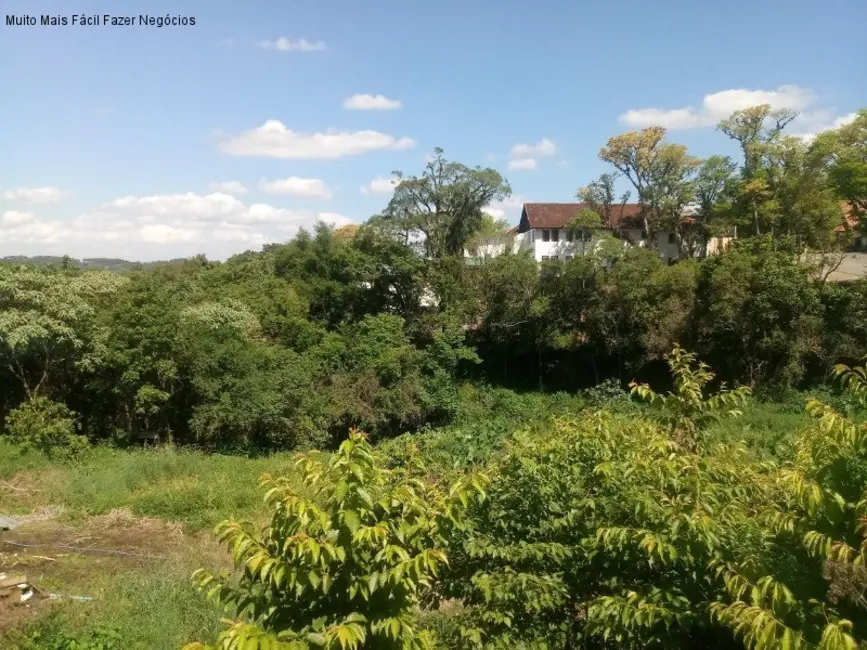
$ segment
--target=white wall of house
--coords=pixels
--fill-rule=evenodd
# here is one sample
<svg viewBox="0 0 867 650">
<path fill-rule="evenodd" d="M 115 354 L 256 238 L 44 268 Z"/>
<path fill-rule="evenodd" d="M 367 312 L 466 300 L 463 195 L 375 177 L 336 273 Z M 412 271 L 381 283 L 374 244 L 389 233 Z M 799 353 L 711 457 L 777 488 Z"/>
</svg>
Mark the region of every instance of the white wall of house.
<svg viewBox="0 0 867 650">
<path fill-rule="evenodd" d="M 653 247 L 658 252 L 661 259 L 666 263 L 679 257 L 679 249 L 674 231 L 662 230 L 657 235 L 657 241 Z"/>
<path fill-rule="evenodd" d="M 597 248 L 601 239 L 597 236 L 586 242 L 575 237 L 570 242 L 567 229 L 548 229 L 547 242 L 542 229 L 533 229 L 523 233 L 515 234 L 511 249 L 513 253 L 528 251 L 537 262 L 552 260 L 567 261 L 577 256 L 588 254 Z M 638 227 L 620 231 L 629 239 L 623 245 L 636 245 L 640 247 L 652 247 L 663 261 L 667 263 L 679 258 L 679 250 L 673 234 L 666 230 L 659 232 L 655 243 L 651 243 L 646 237 L 642 237 L 645 233 Z M 478 259 L 489 259 L 503 254 L 510 247 L 508 243 L 499 242 L 479 246 L 474 252 L 465 252 L 466 257 Z M 708 242 L 708 254 L 716 254 L 732 243 L 734 237 L 715 237 Z"/>
<path fill-rule="evenodd" d="M 601 238 L 595 237 L 589 240 L 582 240 L 574 236 L 570 242 L 568 232 L 564 229 L 548 229 L 548 241 L 545 241 L 542 229 L 535 229 L 517 236 L 521 238 L 519 250 L 530 250 L 534 259 L 538 262 L 553 260 L 567 261 L 577 256 L 587 254 L 596 249 Z M 555 242 L 553 232 L 557 232 Z"/>
</svg>

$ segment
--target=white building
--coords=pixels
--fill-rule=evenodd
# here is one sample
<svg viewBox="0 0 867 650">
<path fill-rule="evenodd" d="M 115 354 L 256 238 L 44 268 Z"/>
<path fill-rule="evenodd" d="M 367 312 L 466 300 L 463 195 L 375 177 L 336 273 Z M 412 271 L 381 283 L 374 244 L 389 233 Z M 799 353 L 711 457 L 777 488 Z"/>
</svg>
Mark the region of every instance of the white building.
<svg viewBox="0 0 867 650">
<path fill-rule="evenodd" d="M 536 261 L 540 262 L 554 260 L 568 261 L 579 255 L 588 253 L 598 244 L 600 232 L 574 233 L 568 226 L 583 208 L 590 207 L 585 203 L 524 203 L 519 225 L 510 231 L 513 241 L 500 241 L 479 246 L 466 256 L 478 259 L 493 257 L 504 253 L 510 247 L 513 253 L 529 250 Z M 658 233 L 652 243 L 643 229 L 639 204 L 612 204 L 608 220 L 600 230 L 605 233 L 617 232 L 626 244 L 654 248 L 666 263 L 678 259 L 679 253 L 674 232 L 663 230 Z M 708 254 L 716 253 L 730 243 L 733 237 L 714 237 L 708 244 Z"/>
</svg>

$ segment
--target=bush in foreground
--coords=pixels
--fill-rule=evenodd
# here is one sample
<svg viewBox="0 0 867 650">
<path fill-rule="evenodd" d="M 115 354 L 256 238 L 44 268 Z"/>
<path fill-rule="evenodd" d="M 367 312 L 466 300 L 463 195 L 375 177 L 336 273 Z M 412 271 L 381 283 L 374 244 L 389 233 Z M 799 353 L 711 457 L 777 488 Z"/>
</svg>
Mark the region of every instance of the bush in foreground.
<svg viewBox="0 0 867 650">
<path fill-rule="evenodd" d="M 418 608 L 428 597 L 441 569 L 448 561 L 444 551 L 447 537 L 463 525 L 463 514 L 471 499 L 482 494 L 483 477 L 469 476 L 445 491 L 416 477 L 417 466 L 387 471 L 364 436 L 355 432 L 325 465 L 313 455 L 299 455 L 297 465 L 316 494 L 310 499 L 300 496 L 286 480 L 264 477 L 265 499 L 273 512 L 269 525 L 257 533 L 250 524 L 228 521 L 217 526 L 218 537 L 226 544 L 241 575 L 235 582 L 227 575 L 215 576 L 203 570 L 195 574 L 201 588 L 240 616 L 221 633 L 214 647 L 250 650 L 277 648 L 288 650 L 376 648 L 425 650 L 434 647 L 433 634 L 418 627 Z M 208 648 L 198 643 L 186 646 L 187 650 Z"/>
</svg>

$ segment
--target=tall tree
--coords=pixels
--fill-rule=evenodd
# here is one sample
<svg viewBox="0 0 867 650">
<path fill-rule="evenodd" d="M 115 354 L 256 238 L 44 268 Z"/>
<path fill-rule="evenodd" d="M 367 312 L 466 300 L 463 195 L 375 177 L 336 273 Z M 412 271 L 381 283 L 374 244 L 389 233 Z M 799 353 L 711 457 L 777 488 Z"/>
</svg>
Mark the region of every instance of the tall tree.
<svg viewBox="0 0 867 650">
<path fill-rule="evenodd" d="M 483 208 L 493 201 L 502 200 L 512 193 L 508 183 L 495 169 L 470 168 L 462 164 L 448 161 L 443 156 L 443 149 L 437 148 L 420 176 L 407 176 L 399 171 L 394 172 L 398 182 L 393 195 L 382 217 L 400 224 L 410 237 L 421 239 L 425 255 L 430 258 L 438 258 L 449 255 L 461 255 L 470 238 L 483 226 Z"/>
<path fill-rule="evenodd" d="M 666 130 L 662 127 L 650 127 L 638 132 L 630 132 L 611 138 L 599 154 L 601 159 L 611 164 L 626 177 L 636 190 L 644 228 L 651 235 L 668 228 L 675 232 L 678 247 L 683 251 L 685 242 L 683 226 L 684 208 L 694 199 L 694 177 L 700 163 L 699 159 L 689 155 L 686 146 L 665 141 Z"/>
<path fill-rule="evenodd" d="M 620 173 L 603 173 L 596 179 L 592 181 L 587 185 L 579 188 L 575 196 L 580 201 L 586 203 L 589 208 L 598 214 L 604 227 L 610 227 L 612 222 L 613 207 L 615 203 L 615 185 Z M 627 203 L 631 194 L 627 191 L 620 196 L 619 201 L 621 205 Z"/>
<path fill-rule="evenodd" d="M 99 271 L 80 272 L 75 270 L 36 269 L 22 266 L 18 268 L 0 267 L 0 361 L 20 383 L 28 400 L 34 399 L 52 385 L 61 383 L 64 373 L 90 373 L 98 365 L 104 352 L 105 332 L 95 322 L 95 307 L 110 298 L 128 279 L 109 272 Z"/>
<path fill-rule="evenodd" d="M 836 243 L 834 228 L 840 224 L 842 214 L 839 200 L 836 196 L 830 182 L 826 166 L 815 156 L 810 155 L 809 145 L 802 138 L 782 137 L 767 146 L 765 179 L 774 198 L 779 215 L 774 230 L 781 235 L 794 236 L 801 245 L 824 251 L 831 249 Z"/>
<path fill-rule="evenodd" d="M 860 111 L 852 122 L 835 130 L 824 133 L 817 138 L 816 148 L 822 152 L 827 161 L 830 178 L 839 197 L 850 203 L 856 215 L 860 217 L 862 228 L 867 229 L 867 109 Z"/>
<path fill-rule="evenodd" d="M 757 235 L 769 229 L 767 226 L 774 223 L 776 210 L 774 202 L 775 195 L 767 180 L 767 156 L 770 146 L 779 139 L 786 126 L 797 117 L 797 113 L 787 109 L 772 109 L 769 103 L 737 111 L 719 123 L 717 128 L 739 144 L 743 153 L 741 199 L 742 211 L 752 220 L 754 230 Z"/>
<path fill-rule="evenodd" d="M 698 246 L 698 251 L 702 257 L 706 256 L 709 239 L 716 227 L 721 224 L 730 211 L 729 191 L 736 165 L 728 156 L 712 156 L 702 162 L 697 174 L 695 187 L 697 208 L 694 225 L 692 243 Z"/>
</svg>

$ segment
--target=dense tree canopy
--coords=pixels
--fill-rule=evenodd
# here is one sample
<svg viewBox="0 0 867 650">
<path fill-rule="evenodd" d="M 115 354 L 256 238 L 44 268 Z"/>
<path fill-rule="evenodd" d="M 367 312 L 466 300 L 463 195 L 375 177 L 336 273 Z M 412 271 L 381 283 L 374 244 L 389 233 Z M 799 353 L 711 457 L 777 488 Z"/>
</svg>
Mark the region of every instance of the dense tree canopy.
<svg viewBox="0 0 867 650">
<path fill-rule="evenodd" d="M 361 225 L 334 230 L 323 224 L 290 240 L 216 264 L 201 257 L 113 273 L 63 263 L 58 266 L 0 265 L 0 421 L 24 403 L 45 396 L 45 413 L 71 409 L 76 430 L 90 439 L 134 442 L 141 438 L 247 450 L 336 444 L 355 426 L 379 437 L 450 420 L 460 381 L 476 379 L 524 388 L 577 389 L 614 377 L 622 386 L 637 376 L 649 381 L 666 376 L 662 359 L 676 343 L 696 352 L 724 381 L 777 392 L 822 379 L 835 361 L 858 359 L 867 349 L 863 320 L 865 280 L 846 287 L 820 281 L 798 259 L 805 246 L 825 252 L 839 245 L 840 201 L 849 201 L 858 215 L 862 209 L 859 179 L 866 115 L 810 141 L 784 135 L 792 114 L 763 106 L 742 110 L 720 123 L 720 130 L 741 145 L 741 161 L 717 155 L 699 161 L 658 127 L 612 137 L 600 155 L 615 168 L 580 188 L 577 197 L 588 205 L 568 226 L 579 236 L 595 241 L 572 261 L 539 265 L 523 254 L 512 254 L 506 222 L 489 216 L 489 205 L 510 195 L 509 184 L 496 170 L 466 167 L 436 151 L 419 175 L 398 174 L 394 195 L 381 213 Z M 668 267 L 650 250 L 627 246 L 607 231 L 617 206 L 634 194 L 649 232 L 673 228 L 685 260 Z M 730 233 L 740 224 L 738 241 L 722 255 L 703 258 L 711 236 Z M 481 259 L 493 247 L 504 254 L 479 264 L 468 264 L 464 252 Z"/>
</svg>

